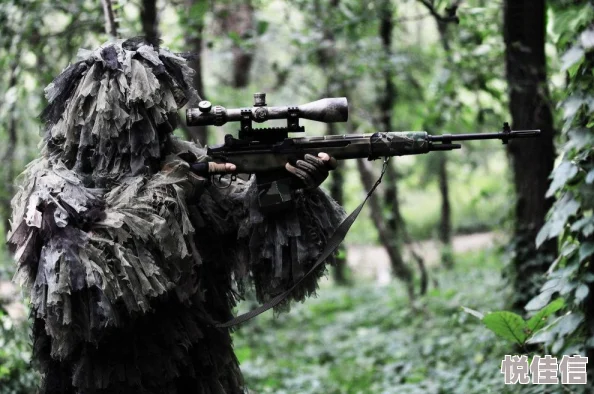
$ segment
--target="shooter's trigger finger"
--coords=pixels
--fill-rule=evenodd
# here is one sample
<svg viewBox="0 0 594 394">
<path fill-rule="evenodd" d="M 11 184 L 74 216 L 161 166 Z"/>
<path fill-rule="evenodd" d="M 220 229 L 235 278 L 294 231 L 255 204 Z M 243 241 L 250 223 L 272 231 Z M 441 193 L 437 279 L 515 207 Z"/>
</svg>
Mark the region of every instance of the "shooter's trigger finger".
<svg viewBox="0 0 594 394">
<path fill-rule="evenodd" d="M 332 170 L 336 169 L 338 164 L 337 160 L 333 157 L 324 152 L 319 152 L 318 157 L 325 163 L 326 167 Z"/>
<path fill-rule="evenodd" d="M 231 163 L 222 163 L 208 162 L 208 173 L 211 174 L 222 174 L 231 173 L 235 171 L 236 169 L 236 165 Z"/>
</svg>

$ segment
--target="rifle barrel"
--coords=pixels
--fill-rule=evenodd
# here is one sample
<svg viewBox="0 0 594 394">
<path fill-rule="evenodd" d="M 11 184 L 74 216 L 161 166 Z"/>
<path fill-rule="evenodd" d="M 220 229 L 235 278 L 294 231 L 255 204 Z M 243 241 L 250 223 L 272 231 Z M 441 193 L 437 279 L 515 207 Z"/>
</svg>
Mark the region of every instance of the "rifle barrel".
<svg viewBox="0 0 594 394">
<path fill-rule="evenodd" d="M 528 138 L 539 135 L 542 131 L 538 130 L 520 130 L 518 131 L 492 133 L 484 133 L 462 134 L 446 134 L 433 136 L 433 135 L 428 136 L 429 142 L 443 142 L 447 143 L 453 141 L 479 140 L 492 139 L 501 139 L 505 141 L 509 139 L 522 138 Z"/>
</svg>

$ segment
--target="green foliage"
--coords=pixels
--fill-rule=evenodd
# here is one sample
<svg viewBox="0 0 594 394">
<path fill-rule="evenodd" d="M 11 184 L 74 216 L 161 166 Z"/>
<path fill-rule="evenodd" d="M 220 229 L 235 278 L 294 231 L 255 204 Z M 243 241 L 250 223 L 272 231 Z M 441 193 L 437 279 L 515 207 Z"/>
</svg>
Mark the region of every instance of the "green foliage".
<svg viewBox="0 0 594 394">
<path fill-rule="evenodd" d="M 484 315 L 474 310 L 464 307 L 463 310 L 479 318 L 486 327 L 500 337 L 518 345 L 522 348 L 525 348 L 527 343 L 535 343 L 533 340 L 546 325 L 549 317 L 564 307 L 564 299 L 558 298 L 540 310 L 527 320 L 525 320 L 519 315 L 515 313 L 507 311 L 497 311 L 488 313 Z"/>
<path fill-rule="evenodd" d="M 594 96 L 591 91 L 594 84 L 594 30 L 594 6 L 587 1 L 576 2 L 560 1 L 553 9 L 553 36 L 560 51 L 565 53 L 561 56 L 559 68 L 566 73 L 567 82 L 560 107 L 563 116 L 562 141 L 559 163 L 551 175 L 551 184 L 545 196 L 555 198 L 554 204 L 536 238 L 537 247 L 551 239 L 558 240 L 559 254 L 550 267 L 539 294 L 527 303 L 526 310 L 537 311 L 528 321 L 518 315 L 507 311 L 494 312 L 485 316 L 483 321 L 490 330 L 525 349 L 527 345 L 535 346 L 543 352 L 560 356 L 564 354 L 590 354 L 594 344 L 592 308 L 587 304 L 592 302 L 594 251 L 594 176 L 589 175 L 594 171 L 594 138 L 590 129 L 594 124 Z M 554 319 L 548 317 L 562 309 L 564 314 Z M 533 262 L 537 263 L 538 256 L 532 256 Z"/>
<path fill-rule="evenodd" d="M 506 311 L 500 311 L 498 312 L 493 312 L 486 315 L 482 320 L 486 327 L 502 338 L 524 345 L 527 338 L 526 324 L 522 317 L 514 313 Z"/>
<path fill-rule="evenodd" d="M 594 139 L 591 129 L 594 124 L 594 97 L 592 90 L 594 83 L 594 26 L 594 6 L 587 1 L 570 2 L 562 1 L 554 7 L 554 34 L 559 50 L 563 52 L 560 67 L 567 75 L 567 85 L 564 89 L 565 97 L 560 106 L 563 116 L 562 141 L 559 163 L 551 175 L 552 181 L 546 196 L 556 199 L 545 224 L 539 231 L 536 241 L 538 246 L 549 239 L 558 239 L 559 255 L 549 269 L 548 277 L 541 289 L 541 293 L 528 304 L 527 308 L 539 308 L 557 293 L 567 301 L 567 313 L 541 329 L 530 342 L 541 343 L 554 354 L 583 353 L 594 346 L 594 333 L 586 328 L 593 323 L 592 309 L 588 313 L 588 303 L 592 302 L 591 293 L 593 288 L 594 276 L 592 269 L 594 249 L 594 178 L 591 174 L 594 170 Z"/>
<path fill-rule="evenodd" d="M 371 284 L 345 289 L 322 287 L 317 298 L 294 307 L 289 314 L 283 314 L 274 319 L 268 314 L 245 325 L 234 334 L 235 347 L 250 389 L 260 393 L 462 393 L 505 393 L 520 392 L 519 388 L 505 387 L 499 367 L 507 349 L 506 342 L 480 327 L 481 322 L 461 310 L 461 305 L 469 305 L 476 309 L 498 309 L 502 307 L 500 270 L 501 266 L 501 254 L 492 250 L 456 256 L 453 271 L 441 271 L 434 278 L 440 285 L 439 289 L 432 289 L 413 306 L 409 305 L 403 289 L 395 285 L 380 288 Z"/>
<path fill-rule="evenodd" d="M 16 322 L 3 312 L 0 305 L 0 394 L 22 394 L 34 392 L 39 380 L 39 376 L 31 370 L 29 363 L 31 356 L 31 346 L 28 334 L 28 325 L 22 322 Z"/>
<path fill-rule="evenodd" d="M 488 160 L 481 163 L 456 163 L 454 170 L 450 172 L 449 182 L 452 214 L 452 225 L 454 234 L 461 234 L 496 230 L 500 230 L 505 223 L 513 202 L 509 197 L 511 191 L 506 174 L 507 168 L 505 154 L 496 143 L 488 155 Z M 399 187 L 401 212 L 406 222 L 408 232 L 415 241 L 436 238 L 440 219 L 439 191 L 436 182 L 423 185 L 424 172 L 418 170 L 423 158 L 408 158 L 397 158 L 395 165 L 399 173 Z M 345 207 L 347 211 L 354 209 L 360 202 L 364 195 L 361 188 L 355 163 L 343 163 L 346 176 L 344 190 L 346 201 Z M 352 244 L 362 244 L 377 243 L 377 231 L 364 211 L 353 226 L 347 237 L 347 241 Z M 487 155 L 486 150 L 481 150 L 482 154 Z M 452 157 L 452 161 L 457 162 L 457 158 Z M 378 192 L 385 186 L 383 182 Z"/>
</svg>

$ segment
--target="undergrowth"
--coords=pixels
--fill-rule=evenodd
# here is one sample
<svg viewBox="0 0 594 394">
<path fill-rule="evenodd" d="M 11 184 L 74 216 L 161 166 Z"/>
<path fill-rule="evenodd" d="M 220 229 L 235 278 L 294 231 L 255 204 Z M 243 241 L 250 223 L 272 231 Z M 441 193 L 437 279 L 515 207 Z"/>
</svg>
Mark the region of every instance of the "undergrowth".
<svg viewBox="0 0 594 394">
<path fill-rule="evenodd" d="M 486 312 L 504 308 L 505 297 L 501 275 L 501 254 L 494 249 L 457 256 L 454 271 L 431 272 L 434 284 L 428 294 L 418 299 L 411 308 L 402 287 L 397 281 L 386 287 L 379 287 L 372 283 L 362 284 L 349 288 L 321 286 L 319 297 L 293 307 L 290 313 L 273 318 L 270 312 L 243 326 L 235 335 L 235 348 L 251 393 L 336 393 L 421 393 L 426 394 L 457 393 L 464 394 L 481 393 L 572 392 L 561 386 L 534 386 L 506 386 L 499 368 L 504 355 L 512 353 L 508 344 L 483 327 L 479 320 L 461 310 L 462 306 Z"/>
</svg>

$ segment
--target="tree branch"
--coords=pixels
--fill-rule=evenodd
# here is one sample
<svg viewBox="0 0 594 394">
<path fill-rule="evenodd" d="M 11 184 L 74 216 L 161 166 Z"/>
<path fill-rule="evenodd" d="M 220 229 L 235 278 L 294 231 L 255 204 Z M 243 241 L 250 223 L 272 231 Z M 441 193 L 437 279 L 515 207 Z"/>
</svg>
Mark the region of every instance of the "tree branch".
<svg viewBox="0 0 594 394">
<path fill-rule="evenodd" d="M 141 10 L 141 19 L 143 28 L 143 32 L 147 41 L 155 47 L 159 45 L 159 38 L 160 34 L 158 26 L 158 15 L 156 3 L 156 0 L 143 0 Z"/>
<path fill-rule="evenodd" d="M 14 192 L 14 169 L 15 165 L 14 160 L 15 152 L 17 145 L 17 121 L 15 113 L 17 99 L 10 106 L 7 112 L 8 116 L 8 143 L 1 159 L 4 164 L 4 182 L 5 186 L 4 195 L 1 202 L 1 211 L 3 218 L 5 235 L 10 229 L 10 202 Z M 16 87 L 18 80 L 18 56 L 14 56 L 10 68 L 9 89 Z M 16 54 L 20 52 L 21 37 L 18 37 L 14 46 Z"/>
<path fill-rule="evenodd" d="M 386 249 L 389 257 L 394 275 L 405 283 L 407 290 L 409 300 L 413 301 L 415 297 L 414 286 L 414 276 L 412 270 L 407 266 L 402 257 L 400 249 L 394 233 L 386 224 L 382 212 L 382 204 L 377 194 L 372 194 L 369 198 L 368 203 L 372 221 L 377 229 L 380 241 Z M 374 182 L 373 177 L 373 173 L 367 160 L 359 159 L 357 165 L 360 175 L 361 182 L 366 190 L 370 190 Z"/>
<path fill-rule="evenodd" d="M 114 38 L 118 38 L 118 27 L 119 29 L 118 23 L 116 19 L 116 14 L 112 4 L 112 0 L 101 0 L 103 7 L 104 14 L 105 18 L 105 28 L 107 34 Z"/>
<path fill-rule="evenodd" d="M 440 23 L 459 23 L 459 19 L 456 13 L 459 6 L 462 0 L 457 0 L 450 6 L 445 9 L 446 14 L 442 15 L 435 9 L 434 0 L 417 0 L 424 6 L 425 6 L 432 16 Z"/>
</svg>

